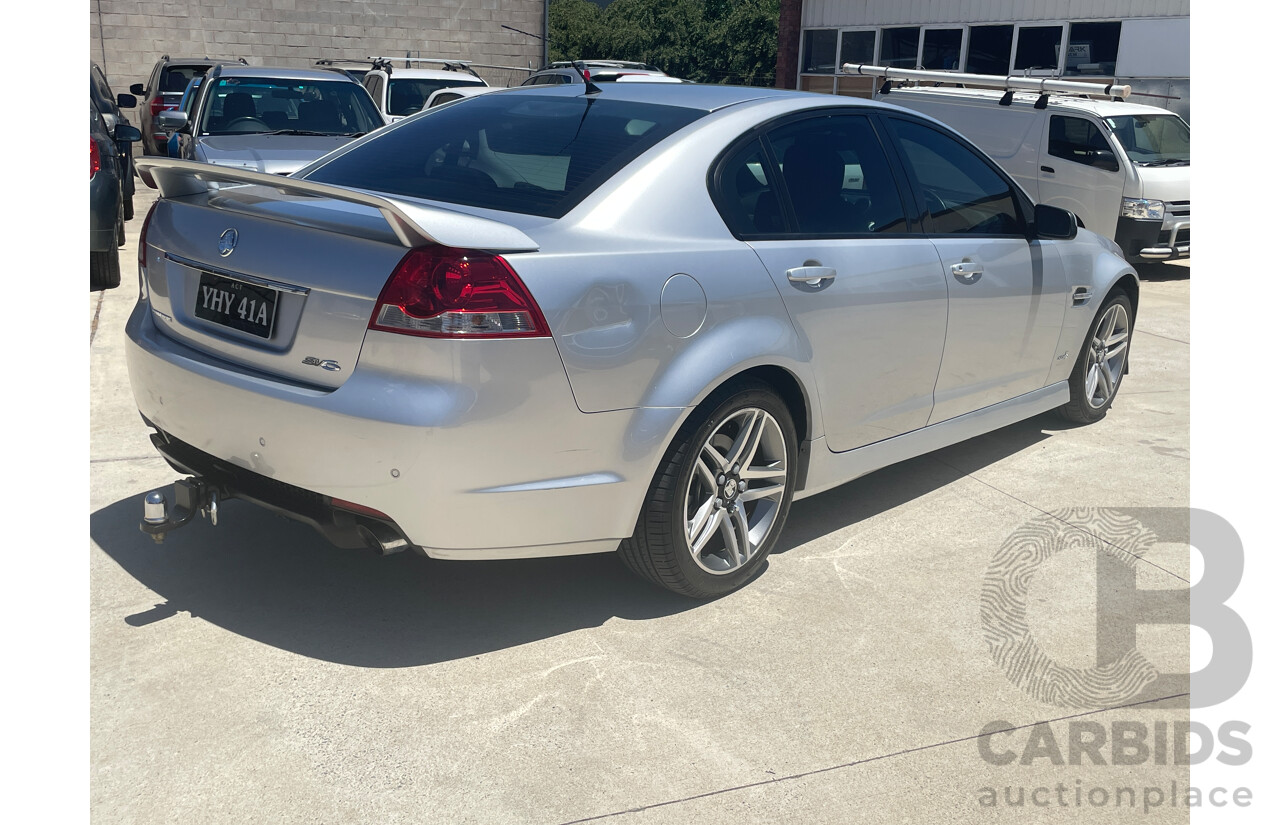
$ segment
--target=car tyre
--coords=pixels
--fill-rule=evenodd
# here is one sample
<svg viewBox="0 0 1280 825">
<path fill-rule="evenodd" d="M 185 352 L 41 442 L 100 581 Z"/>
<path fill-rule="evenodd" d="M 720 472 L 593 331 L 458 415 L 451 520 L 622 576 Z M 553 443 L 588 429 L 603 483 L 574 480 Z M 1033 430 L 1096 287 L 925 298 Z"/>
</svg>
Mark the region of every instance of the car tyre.
<svg viewBox="0 0 1280 825">
<path fill-rule="evenodd" d="M 115 288 L 119 286 L 121 278 L 121 274 L 119 258 L 119 247 L 123 245 L 124 226 L 122 221 L 118 216 L 113 248 L 107 250 L 90 252 L 91 263 L 90 268 L 91 291 Z"/>
<path fill-rule="evenodd" d="M 787 406 L 767 384 L 752 380 L 731 385 L 713 395 L 682 425 L 655 474 L 633 535 L 622 542 L 618 551 L 626 565 L 640 576 L 682 595 L 705 599 L 725 595 L 742 587 L 759 572 L 783 528 L 793 496 L 799 452 L 795 426 Z"/>
<path fill-rule="evenodd" d="M 1127 362 L 1133 330 L 1133 313 L 1131 301 L 1122 291 L 1112 295 L 1103 305 L 1095 317 L 1069 380 L 1070 400 L 1058 410 L 1061 416 L 1072 422 L 1084 424 L 1094 423 L 1105 417 L 1117 394 L 1127 368 Z"/>
</svg>

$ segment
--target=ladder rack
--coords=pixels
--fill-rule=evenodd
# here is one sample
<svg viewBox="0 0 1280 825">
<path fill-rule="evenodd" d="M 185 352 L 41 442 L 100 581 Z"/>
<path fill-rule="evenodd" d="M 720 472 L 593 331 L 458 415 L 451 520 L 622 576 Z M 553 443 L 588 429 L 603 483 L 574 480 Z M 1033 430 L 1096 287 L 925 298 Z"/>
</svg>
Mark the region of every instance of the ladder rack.
<svg viewBox="0 0 1280 825">
<path fill-rule="evenodd" d="M 1130 85 L 1105 84 L 1026 76 L 1007 76 L 911 69 L 903 69 L 862 64 L 845 63 L 841 68 L 842 74 L 885 77 L 886 81 L 879 91 L 887 95 L 891 90 L 889 80 L 947 83 L 998 88 L 1007 92 L 1001 103 L 1005 105 L 1012 101 L 1012 93 L 1017 91 L 1038 93 L 1044 101 L 1052 93 L 1121 99 L 1127 98 L 1132 92 Z"/>
</svg>

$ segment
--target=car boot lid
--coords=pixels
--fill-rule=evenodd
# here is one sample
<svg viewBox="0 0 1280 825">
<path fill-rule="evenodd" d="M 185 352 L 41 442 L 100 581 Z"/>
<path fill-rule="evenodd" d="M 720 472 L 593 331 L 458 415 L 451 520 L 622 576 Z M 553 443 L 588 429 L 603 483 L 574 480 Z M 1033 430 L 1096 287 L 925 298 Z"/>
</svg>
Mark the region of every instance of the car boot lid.
<svg viewBox="0 0 1280 825">
<path fill-rule="evenodd" d="M 270 188 L 285 197 L 300 195 L 334 200 L 371 207 L 379 211 L 402 245 L 409 248 L 432 244 L 497 252 L 536 251 L 539 245 L 522 231 L 502 222 L 441 208 L 423 205 L 351 188 L 254 171 L 183 160 L 147 157 L 136 160 L 138 173 L 147 185 L 158 190 L 162 198 L 178 198 L 210 192 L 212 185 L 256 185 Z"/>
</svg>

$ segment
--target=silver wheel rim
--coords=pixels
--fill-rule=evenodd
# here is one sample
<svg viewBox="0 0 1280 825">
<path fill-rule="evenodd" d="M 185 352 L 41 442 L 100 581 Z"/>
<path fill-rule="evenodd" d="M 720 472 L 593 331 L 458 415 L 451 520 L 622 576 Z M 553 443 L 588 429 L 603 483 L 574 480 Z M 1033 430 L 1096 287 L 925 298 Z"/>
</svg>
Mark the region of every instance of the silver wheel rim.
<svg viewBox="0 0 1280 825">
<path fill-rule="evenodd" d="M 1090 406 L 1095 409 L 1104 406 L 1114 395 L 1122 377 L 1129 340 L 1129 316 L 1123 305 L 1118 303 L 1107 310 L 1096 329 L 1090 347 L 1088 367 L 1085 382 L 1086 397 Z"/>
<path fill-rule="evenodd" d="M 746 408 L 735 412 L 720 423 L 700 448 L 684 498 L 684 529 L 687 547 L 693 560 L 709 574 L 723 575 L 737 571 L 757 555 L 777 518 L 786 492 L 787 474 L 786 442 L 777 421 L 767 412 L 758 408 Z"/>
</svg>

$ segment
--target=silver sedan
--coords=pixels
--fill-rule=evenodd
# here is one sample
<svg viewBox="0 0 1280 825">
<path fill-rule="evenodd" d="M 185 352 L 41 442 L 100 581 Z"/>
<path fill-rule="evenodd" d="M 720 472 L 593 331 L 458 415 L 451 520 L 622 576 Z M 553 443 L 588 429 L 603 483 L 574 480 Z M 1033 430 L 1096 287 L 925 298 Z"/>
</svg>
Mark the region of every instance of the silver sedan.
<svg viewBox="0 0 1280 825">
<path fill-rule="evenodd" d="M 946 126 L 887 104 L 778 90 L 691 85 L 610 84 L 502 90 L 425 111 L 331 153 L 288 178 L 160 158 L 137 162 L 144 180 L 161 191 L 140 242 L 140 299 L 127 325 L 132 390 L 157 448 L 186 479 L 146 497 L 142 529 L 157 539 L 229 497 L 246 499 L 310 523 L 340 546 L 416 551 L 446 559 L 495 559 L 616 551 L 634 572 L 678 592 L 703 599 L 734 591 L 758 573 L 784 526 L 791 502 L 903 460 L 1055 408 L 1075 422 L 1104 417 L 1125 375 L 1139 281 L 1113 243 L 1081 228 L 1068 212 L 1034 204 L 1000 168 Z"/>
</svg>

